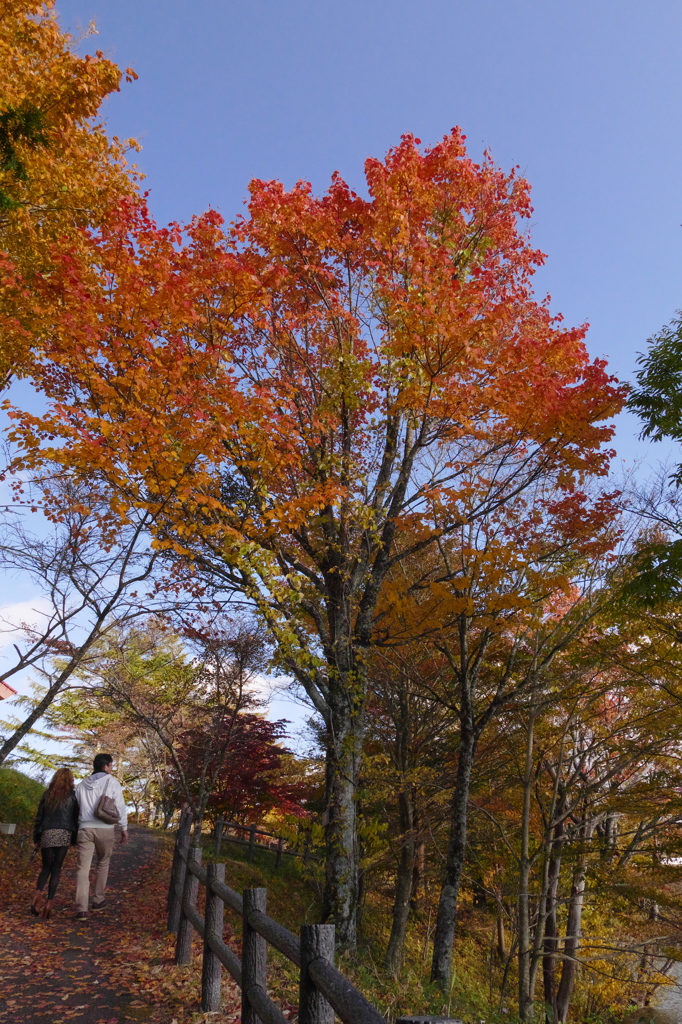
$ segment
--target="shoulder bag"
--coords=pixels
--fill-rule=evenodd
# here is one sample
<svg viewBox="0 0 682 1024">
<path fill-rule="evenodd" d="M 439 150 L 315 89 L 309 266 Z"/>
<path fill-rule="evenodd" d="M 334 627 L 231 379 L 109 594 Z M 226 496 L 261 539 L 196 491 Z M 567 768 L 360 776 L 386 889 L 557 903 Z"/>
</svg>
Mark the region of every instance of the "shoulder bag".
<svg viewBox="0 0 682 1024">
<path fill-rule="evenodd" d="M 106 795 L 106 791 L 109 784 L 108 778 L 102 794 L 100 797 L 94 810 L 95 817 L 107 824 L 113 825 L 118 823 L 120 819 L 120 813 L 113 798 Z"/>
</svg>

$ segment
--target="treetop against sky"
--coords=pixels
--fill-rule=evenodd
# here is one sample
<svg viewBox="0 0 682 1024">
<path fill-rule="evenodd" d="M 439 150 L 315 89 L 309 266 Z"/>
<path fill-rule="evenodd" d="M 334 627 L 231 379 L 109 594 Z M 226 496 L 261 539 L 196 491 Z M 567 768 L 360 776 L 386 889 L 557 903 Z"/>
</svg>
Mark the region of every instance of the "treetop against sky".
<svg viewBox="0 0 682 1024">
<path fill-rule="evenodd" d="M 76 34 L 94 19 L 99 35 L 82 43 L 81 52 L 100 48 L 122 67 L 133 66 L 140 78 L 105 103 L 109 131 L 123 138 L 137 137 L 143 148 L 138 161 L 147 178 L 152 210 L 160 223 L 216 208 L 230 221 L 239 210 L 251 178 L 311 181 L 316 193 L 323 191 L 335 169 L 358 191 L 363 187 L 361 168 L 367 155 L 379 157 L 406 131 L 433 145 L 456 124 L 461 126 L 474 159 L 487 147 L 502 168 L 518 165 L 533 187 L 532 242 L 550 257 L 535 281 L 539 294 L 550 291 L 553 305 L 572 324 L 591 323 L 587 344 L 592 356 L 607 358 L 614 373 L 628 380 L 647 339 L 678 307 L 682 240 L 679 186 L 682 149 L 678 112 L 682 95 L 682 72 L 677 53 L 682 24 L 682 8 L 672 0 L 608 0 L 556 5 L 537 0 L 487 0 L 486 4 L 441 0 L 417 5 L 406 0 L 351 0 L 342 6 L 294 0 L 284 6 L 268 0 L 204 0 L 192 5 L 135 4 L 130 0 L 60 0 L 57 7 L 62 26 Z M 636 454 L 637 421 L 627 415 L 619 428 L 618 451 L 627 459 Z"/>
</svg>

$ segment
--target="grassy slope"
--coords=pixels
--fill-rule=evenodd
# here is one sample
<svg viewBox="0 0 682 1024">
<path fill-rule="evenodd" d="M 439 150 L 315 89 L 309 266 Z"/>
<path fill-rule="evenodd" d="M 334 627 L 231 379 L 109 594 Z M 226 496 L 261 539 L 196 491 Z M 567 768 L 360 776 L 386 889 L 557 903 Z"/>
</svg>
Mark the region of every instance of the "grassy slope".
<svg viewBox="0 0 682 1024">
<path fill-rule="evenodd" d="M 430 893 L 420 914 L 412 916 L 408 930 L 403 968 L 397 977 L 387 974 L 382 963 L 390 929 L 391 915 L 391 894 L 371 886 L 365 900 L 362 926 L 363 938 L 356 956 L 337 957 L 337 965 L 390 1022 L 403 1015 L 422 1014 L 459 1018 L 467 1024 L 517 1024 L 518 1019 L 513 1013 L 516 979 L 512 970 L 508 987 L 508 1008 L 500 1010 L 498 1004 L 502 967 L 495 956 L 492 943 L 495 927 L 494 908 L 478 908 L 462 900 L 458 917 L 458 932 L 454 952 L 452 989 L 444 995 L 429 983 L 430 940 L 435 914 L 435 893 Z M 304 866 L 301 860 L 286 859 L 280 871 L 274 870 L 274 853 L 256 849 L 253 864 L 248 864 L 245 848 L 226 843 L 219 859 L 226 861 L 226 883 L 239 892 L 248 887 L 265 887 L 268 891 L 268 914 L 296 933 L 301 923 L 320 921 L 322 872 L 312 864 Z M 268 974 L 270 991 L 290 1005 L 296 1003 L 298 979 L 295 969 L 270 948 Z M 615 1024 L 623 1019 L 624 1008 L 588 1015 L 590 1024 Z M 582 1014 L 578 997 L 570 1021 L 586 1024 L 587 1017 Z M 594 990 L 600 978 L 585 974 L 580 985 Z M 239 923 L 229 911 L 225 916 L 237 938 L 240 934 Z M 211 858 L 211 844 L 207 841 L 204 847 L 204 860 Z M 621 998 L 627 994 L 625 987 L 618 994 Z M 659 1020 L 652 1013 L 652 1022 Z"/>
<path fill-rule="evenodd" d="M 39 783 L 18 771 L 10 768 L 1 768 L 0 773 L 0 822 L 11 822 L 27 824 L 32 824 L 40 798 L 45 788 Z"/>
<path fill-rule="evenodd" d="M 412 922 L 406 945 L 404 966 L 398 978 L 387 974 L 381 965 L 390 927 L 390 903 L 382 893 L 369 891 L 365 903 L 363 929 L 365 937 L 356 956 L 343 955 L 337 958 L 337 965 L 369 1000 L 391 1021 L 404 1014 L 424 1013 L 460 1017 L 468 1024 L 485 1019 L 491 1024 L 499 1019 L 507 1024 L 514 1019 L 509 1015 L 491 1015 L 487 997 L 487 960 L 489 941 L 487 919 L 480 938 L 475 927 L 467 936 L 461 935 L 457 946 L 455 975 L 451 992 L 445 996 L 428 982 L 428 966 L 424 954 L 424 937 L 429 924 L 427 919 Z M 265 887 L 268 891 L 268 914 L 297 934 L 301 923 L 320 921 L 323 876 L 320 868 L 312 864 L 305 866 L 300 859 L 285 858 L 281 870 L 274 870 L 274 853 L 256 849 L 253 864 L 248 864 L 245 848 L 226 842 L 219 859 L 226 861 L 226 883 L 239 892 L 248 887 Z M 298 996 L 298 976 L 295 968 L 273 950 L 269 949 L 268 981 L 271 992 L 289 1004 L 296 1004 Z M 240 934 L 239 924 L 228 911 L 226 916 L 236 935 Z M 211 843 L 204 844 L 204 860 L 211 857 Z"/>
</svg>

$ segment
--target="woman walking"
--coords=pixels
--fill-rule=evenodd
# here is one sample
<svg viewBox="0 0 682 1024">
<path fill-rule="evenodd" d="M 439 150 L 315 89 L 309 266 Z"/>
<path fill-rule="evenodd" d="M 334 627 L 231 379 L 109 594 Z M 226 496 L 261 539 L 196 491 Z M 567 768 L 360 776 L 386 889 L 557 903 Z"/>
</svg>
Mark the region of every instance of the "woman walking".
<svg viewBox="0 0 682 1024">
<path fill-rule="evenodd" d="M 78 831 L 78 803 L 74 793 L 74 778 L 69 768 L 60 768 L 54 775 L 47 790 L 42 795 L 37 812 L 34 827 L 34 843 L 41 849 L 42 867 L 37 880 L 35 892 L 31 907 L 31 913 L 35 916 L 40 916 L 37 905 L 45 884 L 49 878 L 48 895 L 42 911 L 42 916 L 47 919 L 51 916 L 52 904 L 57 888 L 63 863 L 70 846 L 75 845 Z"/>
</svg>

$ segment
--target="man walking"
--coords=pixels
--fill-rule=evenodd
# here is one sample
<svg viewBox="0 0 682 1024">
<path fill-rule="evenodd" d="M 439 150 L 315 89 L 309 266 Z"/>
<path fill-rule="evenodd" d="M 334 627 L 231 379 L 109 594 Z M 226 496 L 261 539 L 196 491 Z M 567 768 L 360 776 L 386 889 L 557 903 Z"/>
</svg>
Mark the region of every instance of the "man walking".
<svg viewBox="0 0 682 1024">
<path fill-rule="evenodd" d="M 89 872 L 94 855 L 97 867 L 92 910 L 100 910 L 106 905 L 105 893 L 110 861 L 115 841 L 115 825 L 106 823 L 96 816 L 95 812 L 101 797 L 104 795 L 113 799 L 119 814 L 118 824 L 122 830 L 120 843 L 127 843 L 127 814 L 120 783 L 113 776 L 113 760 L 112 755 L 101 753 L 94 756 L 93 773 L 81 781 L 76 788 L 75 793 L 79 806 L 79 829 L 77 839 L 78 856 L 76 886 L 76 919 L 87 920 L 89 896 Z"/>
</svg>

